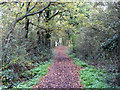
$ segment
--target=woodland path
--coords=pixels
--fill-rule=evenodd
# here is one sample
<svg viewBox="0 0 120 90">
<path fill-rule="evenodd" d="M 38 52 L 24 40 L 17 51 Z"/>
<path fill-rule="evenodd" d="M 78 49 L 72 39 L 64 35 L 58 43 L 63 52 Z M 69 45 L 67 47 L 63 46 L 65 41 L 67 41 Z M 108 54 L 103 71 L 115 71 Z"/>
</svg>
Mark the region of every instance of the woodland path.
<svg viewBox="0 0 120 90">
<path fill-rule="evenodd" d="M 55 48 L 55 55 L 56 53 L 54 60 L 54 61 L 50 67 L 48 69 L 48 73 L 42 78 L 40 83 L 38 84 L 40 85 L 37 85 L 33 88 L 82 88 L 82 86 L 79 80 L 79 75 L 78 70 L 80 70 L 80 67 L 77 67 L 73 62 L 74 60 L 68 57 L 67 53 L 66 52 L 66 47 L 64 46 L 59 46 Z"/>
</svg>

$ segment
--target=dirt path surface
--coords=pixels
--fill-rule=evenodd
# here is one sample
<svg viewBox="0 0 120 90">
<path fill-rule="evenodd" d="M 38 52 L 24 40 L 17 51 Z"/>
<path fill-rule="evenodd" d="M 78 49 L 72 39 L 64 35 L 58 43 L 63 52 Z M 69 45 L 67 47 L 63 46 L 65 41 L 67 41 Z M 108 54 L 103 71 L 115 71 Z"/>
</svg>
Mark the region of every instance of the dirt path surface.
<svg viewBox="0 0 120 90">
<path fill-rule="evenodd" d="M 82 88 L 82 85 L 80 84 L 79 77 L 78 69 L 81 69 L 79 68 L 73 63 L 73 59 L 70 59 L 67 54 L 66 51 L 66 47 L 64 46 L 59 46 L 55 48 L 55 55 L 56 53 L 55 59 L 53 63 L 48 70 L 47 76 L 46 74 L 43 78 L 42 78 L 40 83 L 38 83 L 40 84 L 34 87 L 36 88 Z"/>
</svg>

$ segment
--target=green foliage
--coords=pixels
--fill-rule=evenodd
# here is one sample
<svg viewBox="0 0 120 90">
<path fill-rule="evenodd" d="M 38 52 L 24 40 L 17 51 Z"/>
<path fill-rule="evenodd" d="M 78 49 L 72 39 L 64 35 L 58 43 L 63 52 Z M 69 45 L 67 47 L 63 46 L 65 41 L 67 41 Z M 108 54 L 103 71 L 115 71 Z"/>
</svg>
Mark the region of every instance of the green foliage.
<svg viewBox="0 0 120 90">
<path fill-rule="evenodd" d="M 84 86 L 84 88 L 110 88 L 110 86 L 104 82 L 107 80 L 103 77 L 106 75 L 106 71 L 105 71 L 101 69 L 95 68 L 94 66 L 90 66 L 84 62 L 79 60 L 80 59 L 74 58 L 74 63 L 79 66 L 86 68 L 82 70 L 81 69 L 79 73 L 81 77 L 80 80 L 81 82 Z"/>
<path fill-rule="evenodd" d="M 106 51 L 110 51 L 113 50 L 116 46 L 117 48 L 118 42 L 118 34 L 115 34 L 112 39 L 110 39 L 106 40 L 103 44 L 102 42 L 101 48 L 104 48 L 102 49 Z"/>
<path fill-rule="evenodd" d="M 74 58 L 75 61 L 74 62 L 75 64 L 80 66 L 83 67 L 87 67 L 89 66 L 85 63 L 76 58 Z"/>
<path fill-rule="evenodd" d="M 10 87 L 14 84 L 17 83 L 18 77 L 19 76 L 15 73 L 14 72 L 13 70 L 9 69 L 4 71 L 3 71 L 1 75 L 0 75 L 3 85 L 7 86 L 5 87 Z"/>
<path fill-rule="evenodd" d="M 104 74 L 105 72 L 94 68 L 88 67 L 86 68 L 80 72 L 81 77 L 82 81 L 83 79 L 82 84 L 86 85 L 85 86 L 85 88 L 110 88 L 110 86 L 103 82 L 104 80 Z"/>
<path fill-rule="evenodd" d="M 74 58 L 74 55 L 69 55 L 70 58 Z"/>
<path fill-rule="evenodd" d="M 40 80 L 42 77 L 43 76 L 45 76 L 47 72 L 47 68 L 49 67 L 53 60 L 48 61 L 50 62 L 47 61 L 43 63 L 42 63 L 37 67 L 34 68 L 29 71 L 25 72 L 25 76 L 28 72 L 29 74 L 29 75 L 33 74 L 31 75 L 34 76 L 30 79 L 26 81 L 24 81 L 21 83 L 20 83 L 16 86 L 13 88 L 31 88 L 36 85 L 39 84 Z M 30 73 L 29 72 L 31 72 L 31 74 Z"/>
<path fill-rule="evenodd" d="M 41 62 L 39 66 L 37 66 L 34 68 L 33 69 L 22 72 L 20 73 L 19 71 L 19 76 L 17 73 L 13 73 L 15 72 L 11 69 L 4 70 L 1 75 L 1 77 L 0 75 L 3 84 L 1 88 L 8 88 L 12 87 L 17 88 L 29 88 L 39 83 L 40 79 L 41 77 L 42 79 L 42 76 L 46 75 L 47 71 L 47 69 L 53 61 L 52 58 L 50 61 L 42 62 Z M 19 78 L 20 75 L 21 78 Z"/>
</svg>

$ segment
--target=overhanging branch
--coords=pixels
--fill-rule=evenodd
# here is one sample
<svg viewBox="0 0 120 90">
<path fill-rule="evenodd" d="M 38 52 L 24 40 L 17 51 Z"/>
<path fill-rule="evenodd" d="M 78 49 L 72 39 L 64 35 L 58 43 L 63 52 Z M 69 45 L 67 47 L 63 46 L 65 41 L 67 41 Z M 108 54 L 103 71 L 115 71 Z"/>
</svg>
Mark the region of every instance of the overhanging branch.
<svg viewBox="0 0 120 90">
<path fill-rule="evenodd" d="M 8 2 L 1 2 L 0 5 L 7 3 Z"/>
<path fill-rule="evenodd" d="M 50 6 L 51 2 L 47 5 L 47 6 L 40 10 L 33 13 L 27 14 L 27 13 L 21 17 L 15 20 L 13 26 L 12 26 L 10 31 L 9 31 L 7 36 L 6 39 L 8 39 L 10 35 L 10 33 L 12 33 L 18 21 L 19 22 L 21 20 L 22 20 L 26 17 L 35 15 L 36 14 L 41 13 L 47 8 Z M 10 40 L 7 40 L 7 44 L 9 41 Z"/>
<path fill-rule="evenodd" d="M 32 16 L 36 14 L 41 13 L 47 8 L 50 6 L 50 2 L 47 6 L 40 10 L 33 13 L 23 15 L 23 16 L 15 20 L 14 26 L 15 28 L 16 23 L 21 20 L 25 18 L 25 17 Z"/>
<path fill-rule="evenodd" d="M 56 13 L 46 20 L 46 22 L 47 22 L 57 15 L 63 12 L 68 11 L 66 10 L 59 12 L 58 10 Z"/>
<path fill-rule="evenodd" d="M 47 22 L 60 13 L 59 12 L 58 10 L 57 13 L 56 13 L 49 18 L 48 18 L 46 22 Z"/>
<path fill-rule="evenodd" d="M 28 11 L 26 14 L 27 14 L 32 10 L 34 9 L 37 4 L 37 1 Z"/>
</svg>

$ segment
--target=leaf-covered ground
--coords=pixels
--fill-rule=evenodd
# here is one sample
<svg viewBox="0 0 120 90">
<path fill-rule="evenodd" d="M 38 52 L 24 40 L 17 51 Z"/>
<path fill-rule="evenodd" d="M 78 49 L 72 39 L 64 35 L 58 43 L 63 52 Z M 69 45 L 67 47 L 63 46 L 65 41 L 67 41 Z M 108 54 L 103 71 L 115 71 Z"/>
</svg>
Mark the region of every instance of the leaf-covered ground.
<svg viewBox="0 0 120 90">
<path fill-rule="evenodd" d="M 55 48 L 55 53 L 56 53 L 54 62 L 53 63 L 51 66 L 48 70 L 47 76 L 46 74 L 41 80 L 39 84 L 39 85 L 34 86 L 34 88 L 82 88 L 81 81 L 80 83 L 79 77 L 79 73 L 80 67 L 77 67 L 74 63 L 73 64 L 74 60 L 69 58 L 66 52 L 66 47 L 62 46 L 58 46 L 60 47 Z"/>
</svg>

